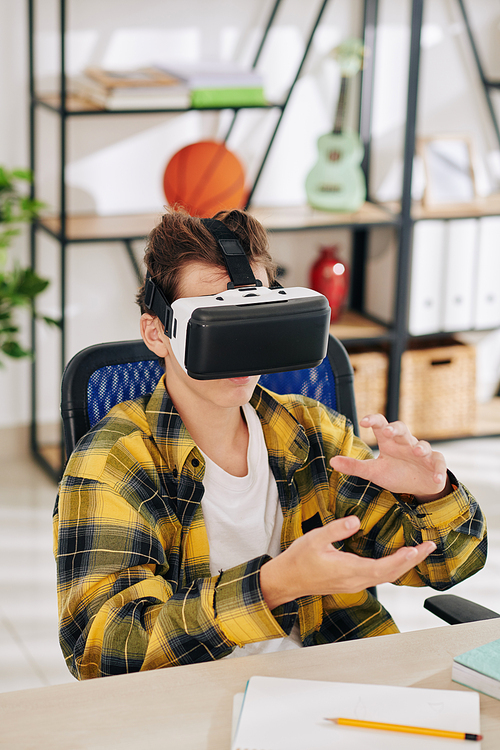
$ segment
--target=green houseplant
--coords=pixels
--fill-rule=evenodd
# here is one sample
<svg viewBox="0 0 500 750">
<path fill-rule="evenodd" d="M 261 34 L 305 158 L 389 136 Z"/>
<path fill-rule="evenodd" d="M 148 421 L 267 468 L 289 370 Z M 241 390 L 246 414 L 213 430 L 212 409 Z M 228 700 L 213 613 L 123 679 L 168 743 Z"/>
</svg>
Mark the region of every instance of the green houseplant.
<svg viewBox="0 0 500 750">
<path fill-rule="evenodd" d="M 43 204 L 24 194 L 22 188 L 33 181 L 31 171 L 16 169 L 10 171 L 0 166 L 0 367 L 4 364 L 5 357 L 19 358 L 29 356 L 31 352 L 22 346 L 19 339 L 20 329 L 15 317 L 16 309 L 30 306 L 36 296 L 47 288 L 49 281 L 38 276 L 31 268 L 9 263 L 9 255 L 8 251 L 14 237 L 21 232 L 20 224 L 34 221 Z M 47 322 L 54 323 L 55 321 L 45 318 Z"/>
</svg>

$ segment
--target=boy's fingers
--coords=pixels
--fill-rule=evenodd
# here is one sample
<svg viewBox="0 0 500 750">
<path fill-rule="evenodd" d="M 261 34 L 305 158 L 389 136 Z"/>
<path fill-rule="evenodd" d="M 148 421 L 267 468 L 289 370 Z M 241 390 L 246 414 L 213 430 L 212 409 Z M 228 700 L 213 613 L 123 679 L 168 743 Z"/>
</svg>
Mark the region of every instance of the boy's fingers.
<svg viewBox="0 0 500 750">
<path fill-rule="evenodd" d="M 387 420 L 382 414 L 371 414 L 367 415 L 360 420 L 360 424 L 361 424 L 365 427 L 372 427 L 372 429 L 381 429 L 389 424 Z"/>
<path fill-rule="evenodd" d="M 363 479 L 370 479 L 372 459 L 361 460 L 339 455 L 334 457 L 330 460 L 330 464 L 334 470 L 344 474 L 357 476 Z"/>
<path fill-rule="evenodd" d="M 316 533 L 320 540 L 329 543 L 342 540 L 348 538 L 358 531 L 360 527 L 360 521 L 358 517 L 354 516 L 347 516 L 330 522 L 317 531 Z"/>
<path fill-rule="evenodd" d="M 431 444 L 426 441 L 420 440 L 422 441 L 417 441 L 413 447 L 414 452 L 423 457 L 428 456 L 432 454 L 432 449 Z"/>
<path fill-rule="evenodd" d="M 410 570 L 421 562 L 437 548 L 434 542 L 424 542 L 416 547 L 408 548 L 402 548 L 392 555 L 377 561 L 384 564 L 380 566 L 379 572 L 382 576 L 380 582 L 389 582 L 394 580 Z"/>
<path fill-rule="evenodd" d="M 408 548 L 404 548 L 405 552 L 405 560 L 411 560 L 417 559 L 420 561 L 424 559 L 436 549 L 436 543 L 429 541 L 420 544 L 415 547 Z"/>
<path fill-rule="evenodd" d="M 404 422 L 398 421 L 390 423 L 382 430 L 385 437 L 399 438 L 398 442 L 401 443 L 401 441 L 406 442 L 413 446 L 417 445 L 418 441 L 416 437 L 413 436 Z"/>
<path fill-rule="evenodd" d="M 348 587 L 342 590 L 349 591 L 358 591 L 387 582 L 394 582 L 425 559 L 437 546 L 432 542 L 427 542 L 415 547 L 401 549 L 389 556 L 375 560 L 368 558 L 356 557 L 347 553 L 344 570 L 348 570 L 347 577 Z M 341 555 L 346 553 L 338 553 Z"/>
</svg>

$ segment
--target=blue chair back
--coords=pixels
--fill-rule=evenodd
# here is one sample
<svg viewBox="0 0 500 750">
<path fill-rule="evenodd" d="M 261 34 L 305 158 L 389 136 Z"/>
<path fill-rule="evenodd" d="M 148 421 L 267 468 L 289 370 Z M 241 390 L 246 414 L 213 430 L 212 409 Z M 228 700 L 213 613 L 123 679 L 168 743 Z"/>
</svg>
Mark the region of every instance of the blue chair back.
<svg viewBox="0 0 500 750">
<path fill-rule="evenodd" d="M 61 411 L 63 421 L 66 455 L 70 455 L 79 439 L 117 404 L 153 392 L 163 371 L 156 355 L 149 350 L 141 340 L 99 344 L 82 350 L 68 364 L 63 375 L 62 386 Z M 310 369 L 262 375 L 260 383 L 265 387 L 279 394 L 296 393 L 313 398 L 342 413 L 357 425 L 353 385 L 353 371 L 346 351 L 338 340 L 330 335 L 327 356 L 319 366 Z"/>
<path fill-rule="evenodd" d="M 332 409 L 337 409 L 336 385 L 331 365 L 327 356 L 321 364 L 316 367 L 309 369 L 267 374 L 261 375 L 259 382 L 261 386 L 281 395 L 293 393 L 309 397 L 319 401 Z"/>
<path fill-rule="evenodd" d="M 87 406 L 89 422 L 91 428 L 104 417 L 113 406 L 124 401 L 131 400 L 153 392 L 163 372 L 160 362 L 156 359 L 134 362 L 120 363 L 101 367 L 93 372 L 89 378 L 87 388 Z"/>
</svg>

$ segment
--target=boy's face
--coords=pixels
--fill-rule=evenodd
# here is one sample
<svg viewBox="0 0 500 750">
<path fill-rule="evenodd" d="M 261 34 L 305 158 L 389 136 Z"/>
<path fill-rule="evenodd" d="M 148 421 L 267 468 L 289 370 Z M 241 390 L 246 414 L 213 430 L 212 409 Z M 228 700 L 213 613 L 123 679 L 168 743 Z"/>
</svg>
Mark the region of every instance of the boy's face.
<svg viewBox="0 0 500 750">
<path fill-rule="evenodd" d="M 249 401 L 259 379 L 259 375 L 215 380 L 197 380 L 190 377 L 176 359 L 171 348 L 169 339 L 163 332 L 162 326 L 158 318 L 153 318 L 148 325 L 154 325 L 158 342 L 158 349 L 152 349 L 158 354 L 165 357 L 166 380 L 169 393 L 178 410 L 182 412 L 180 404 L 183 399 L 189 398 L 190 402 L 198 404 L 201 409 L 204 403 L 225 407 L 241 406 Z M 217 294 L 226 290 L 230 279 L 225 270 L 215 266 L 209 266 L 203 263 L 190 263 L 181 271 L 179 281 L 179 297 L 193 297 Z M 257 266 L 253 268 L 255 277 L 265 286 L 269 285 L 266 271 L 263 267 Z M 141 320 L 141 329 L 147 345 L 152 348 L 145 335 L 146 320 L 152 317 L 144 314 Z"/>
</svg>

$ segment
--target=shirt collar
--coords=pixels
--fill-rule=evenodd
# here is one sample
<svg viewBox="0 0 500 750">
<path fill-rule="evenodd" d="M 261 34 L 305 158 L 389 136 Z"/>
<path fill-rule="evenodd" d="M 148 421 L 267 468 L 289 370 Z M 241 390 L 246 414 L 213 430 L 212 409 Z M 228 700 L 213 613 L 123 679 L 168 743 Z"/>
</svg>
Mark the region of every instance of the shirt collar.
<svg viewBox="0 0 500 750">
<path fill-rule="evenodd" d="M 166 389 L 165 374 L 160 379 L 152 395 L 146 408 L 146 415 L 153 439 L 158 447 L 169 468 L 181 474 L 186 463 L 190 457 L 189 465 L 193 474 L 201 480 L 204 470 L 203 458 L 183 422 Z"/>
<path fill-rule="evenodd" d="M 257 385 L 250 401 L 260 418 L 269 455 L 272 463 L 273 458 L 279 462 L 282 475 L 290 482 L 296 470 L 306 462 L 309 454 L 310 444 L 303 426 L 292 414 L 288 408 L 269 391 Z"/>
<path fill-rule="evenodd" d="M 196 479 L 202 480 L 204 471 L 204 462 L 203 457 L 185 426 L 166 389 L 165 375 L 163 375 L 157 385 L 146 408 L 146 415 L 153 439 L 164 457 L 168 466 L 180 474 L 189 458 L 190 470 Z M 309 441 L 302 425 L 270 392 L 257 385 L 249 402 L 255 409 L 261 421 L 268 452 L 276 457 L 282 465 L 282 474 L 290 480 L 295 470 L 305 463 L 309 450 Z"/>
</svg>

